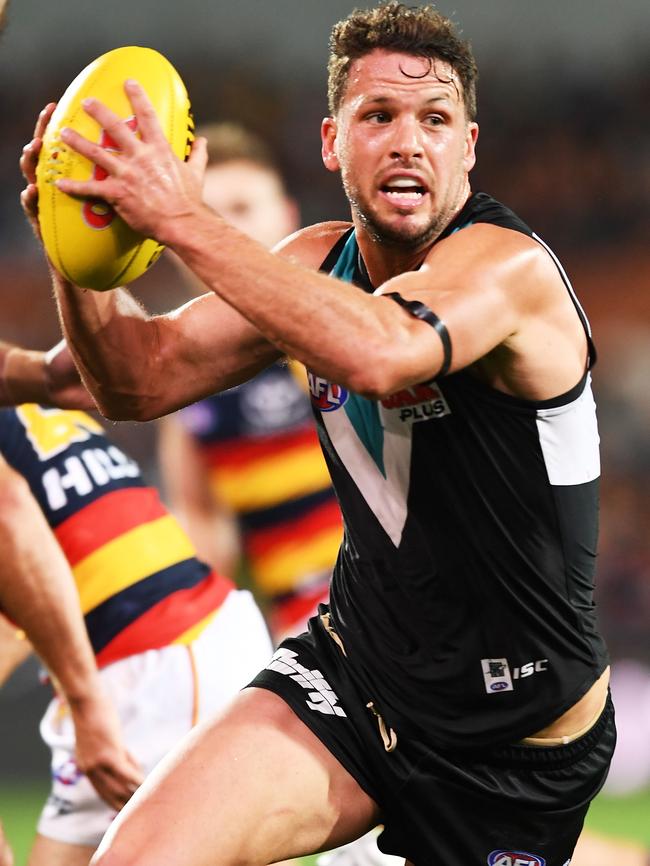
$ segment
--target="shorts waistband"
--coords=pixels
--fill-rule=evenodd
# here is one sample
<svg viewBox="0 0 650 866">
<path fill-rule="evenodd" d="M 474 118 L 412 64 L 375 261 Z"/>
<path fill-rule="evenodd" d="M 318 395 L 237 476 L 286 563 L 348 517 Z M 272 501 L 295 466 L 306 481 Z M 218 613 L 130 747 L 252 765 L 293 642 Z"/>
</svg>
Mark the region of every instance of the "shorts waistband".
<svg viewBox="0 0 650 866">
<path fill-rule="evenodd" d="M 526 737 L 521 742 L 522 744 L 540 747 L 551 747 L 567 745 L 583 736 L 590 731 L 593 726 L 598 722 L 607 703 L 609 693 L 605 692 L 602 702 L 593 717 L 580 729 L 572 734 L 563 736 L 553 737 Z"/>
<path fill-rule="evenodd" d="M 562 743 L 548 748 L 548 740 L 544 740 L 544 746 L 523 742 L 496 748 L 485 758 L 492 763 L 524 764 L 531 767 L 547 768 L 551 766 L 559 768 L 565 765 L 570 765 L 584 756 L 598 743 L 613 719 L 614 711 L 611 695 L 608 690 L 605 705 L 597 720 L 586 732 L 567 743 Z"/>
</svg>

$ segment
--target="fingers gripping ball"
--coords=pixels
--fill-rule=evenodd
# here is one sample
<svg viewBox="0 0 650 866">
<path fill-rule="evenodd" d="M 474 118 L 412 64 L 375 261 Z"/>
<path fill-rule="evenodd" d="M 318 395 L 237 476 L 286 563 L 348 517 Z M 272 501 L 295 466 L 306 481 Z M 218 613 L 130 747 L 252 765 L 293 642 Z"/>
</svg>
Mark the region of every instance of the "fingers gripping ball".
<svg viewBox="0 0 650 866">
<path fill-rule="evenodd" d="M 118 152 L 114 140 L 83 110 L 82 101 L 89 97 L 96 98 L 117 114 L 137 134 L 137 122 L 124 89 L 125 79 L 134 78 L 141 84 L 153 105 L 164 133 L 177 157 L 187 159 L 193 138 L 193 123 L 187 91 L 177 71 L 163 55 L 149 48 L 130 46 L 116 49 L 99 57 L 83 70 L 68 87 L 53 114 L 44 137 L 36 174 L 39 197 L 39 223 L 45 249 L 55 267 L 71 281 L 83 287 L 101 291 L 130 283 L 142 274 L 157 260 L 163 248 L 158 242 L 136 233 L 102 200 L 73 197 L 59 191 L 54 182 L 61 177 L 74 180 L 103 179 L 105 171 L 65 145 L 60 137 L 61 128 L 69 127 L 105 148 Z"/>
</svg>

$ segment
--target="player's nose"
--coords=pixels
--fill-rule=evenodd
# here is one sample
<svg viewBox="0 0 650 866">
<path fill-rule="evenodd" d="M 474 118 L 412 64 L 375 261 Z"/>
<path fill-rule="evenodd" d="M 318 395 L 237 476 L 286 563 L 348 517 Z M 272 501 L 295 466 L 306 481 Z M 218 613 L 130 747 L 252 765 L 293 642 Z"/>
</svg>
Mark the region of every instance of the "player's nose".
<svg viewBox="0 0 650 866">
<path fill-rule="evenodd" d="M 423 152 L 422 131 L 418 119 L 409 115 L 402 115 L 392 126 L 391 156 L 394 158 L 411 159 L 423 156 Z"/>
</svg>

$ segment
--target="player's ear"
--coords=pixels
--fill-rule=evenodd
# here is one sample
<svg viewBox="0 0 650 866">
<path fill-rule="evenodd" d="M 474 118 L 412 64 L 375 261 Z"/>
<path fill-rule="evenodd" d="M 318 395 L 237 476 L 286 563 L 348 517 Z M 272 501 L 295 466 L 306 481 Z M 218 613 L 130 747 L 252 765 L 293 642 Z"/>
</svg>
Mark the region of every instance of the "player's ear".
<svg viewBox="0 0 650 866">
<path fill-rule="evenodd" d="M 479 129 L 477 122 L 469 122 L 467 125 L 464 160 L 465 165 L 465 169 L 468 173 L 475 166 L 476 158 L 475 149 L 478 137 Z"/>
<path fill-rule="evenodd" d="M 329 116 L 324 118 L 321 125 L 322 157 L 325 167 L 331 171 L 338 171 L 340 166 L 336 150 L 337 128 L 336 120 L 333 117 Z"/>
</svg>

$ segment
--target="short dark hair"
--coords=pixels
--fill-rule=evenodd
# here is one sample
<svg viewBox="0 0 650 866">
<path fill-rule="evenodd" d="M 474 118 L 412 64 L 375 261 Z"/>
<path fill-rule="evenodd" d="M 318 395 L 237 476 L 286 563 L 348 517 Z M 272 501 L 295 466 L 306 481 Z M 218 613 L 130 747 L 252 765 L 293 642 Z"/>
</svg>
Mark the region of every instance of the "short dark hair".
<svg viewBox="0 0 650 866">
<path fill-rule="evenodd" d="M 280 175 L 279 167 L 271 150 L 260 136 L 238 123 L 226 121 L 204 125 L 196 130 L 197 135 L 207 139 L 208 165 L 212 166 L 235 161 L 245 161 Z"/>
<path fill-rule="evenodd" d="M 330 53 L 328 68 L 328 101 L 330 113 L 337 114 L 345 95 L 351 64 L 377 48 L 446 61 L 457 74 L 461 81 L 466 114 L 469 121 L 476 118 L 476 89 L 478 70 L 469 42 L 460 38 L 453 22 L 430 5 L 414 7 L 392 0 L 371 9 L 355 11 L 334 26 L 329 41 Z"/>
</svg>

